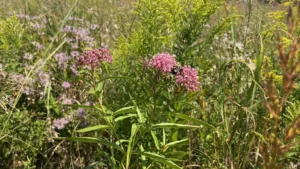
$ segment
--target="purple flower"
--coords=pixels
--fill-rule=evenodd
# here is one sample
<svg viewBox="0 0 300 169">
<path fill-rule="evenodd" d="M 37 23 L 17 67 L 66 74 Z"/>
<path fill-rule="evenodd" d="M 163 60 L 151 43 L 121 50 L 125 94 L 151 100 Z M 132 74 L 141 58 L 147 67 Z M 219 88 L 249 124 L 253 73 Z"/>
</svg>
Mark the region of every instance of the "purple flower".
<svg viewBox="0 0 300 169">
<path fill-rule="evenodd" d="M 37 30 L 43 28 L 45 26 L 43 26 L 36 22 L 37 23 L 33 23 L 31 24 L 32 28 L 37 29 Z"/>
<path fill-rule="evenodd" d="M 97 67 L 98 66 L 103 62 L 109 62 L 109 64 L 112 60 L 112 58 L 108 50 L 104 49 L 105 48 L 101 48 L 97 49 L 91 50 L 86 51 L 80 56 L 78 61 L 78 65 L 89 66 L 93 68 Z"/>
<path fill-rule="evenodd" d="M 84 120 L 80 123 L 80 127 L 87 127 L 89 125 L 88 121 Z"/>
<path fill-rule="evenodd" d="M 80 39 L 81 39 L 85 41 L 86 40 L 89 38 L 90 31 L 86 29 L 83 28 L 79 28 L 73 31 Z"/>
<path fill-rule="evenodd" d="M 66 26 L 62 29 L 62 32 L 72 32 L 75 28 L 71 26 L 68 25 Z"/>
<path fill-rule="evenodd" d="M 71 54 L 72 57 L 76 57 L 80 55 L 81 54 L 77 51 L 72 51 Z"/>
<path fill-rule="evenodd" d="M 59 67 L 62 69 L 63 69 L 67 68 L 68 64 L 67 63 L 69 59 L 67 55 L 66 54 L 62 52 L 63 53 L 61 53 L 54 55 L 54 57 L 58 62 Z"/>
<path fill-rule="evenodd" d="M 99 28 L 101 27 L 97 24 L 91 24 L 90 27 L 91 30 L 94 30 Z"/>
<path fill-rule="evenodd" d="M 24 59 L 31 60 L 33 59 L 33 55 L 28 53 L 25 53 L 23 57 Z"/>
<path fill-rule="evenodd" d="M 86 115 L 86 111 L 82 108 L 79 108 L 77 111 L 77 115 L 81 117 L 85 116 Z"/>
<path fill-rule="evenodd" d="M 171 70 L 175 65 L 176 67 L 177 63 L 175 57 L 170 55 L 171 54 L 165 53 L 160 53 L 153 57 L 153 58 L 150 62 L 151 67 L 158 69 L 162 72 L 168 73 L 166 72 L 171 72 Z"/>
<path fill-rule="evenodd" d="M 35 41 L 31 43 L 37 48 L 35 49 L 40 50 L 44 48 L 45 47 L 41 44 Z"/>
<path fill-rule="evenodd" d="M 63 99 L 63 100 L 62 104 L 65 105 L 71 105 L 72 104 L 72 100 L 67 98 Z"/>
<path fill-rule="evenodd" d="M 31 18 L 27 15 L 23 14 L 17 14 L 16 16 L 20 19 L 29 19 Z"/>
<path fill-rule="evenodd" d="M 72 86 L 71 85 L 69 82 L 66 81 L 62 83 L 62 87 L 64 88 L 68 88 Z"/>
<path fill-rule="evenodd" d="M 9 75 L 10 80 L 16 83 L 21 83 L 25 81 L 25 76 L 22 74 L 17 74 L 13 73 Z"/>
<path fill-rule="evenodd" d="M 79 47 L 77 42 L 72 44 L 72 49 L 78 49 Z"/>
<path fill-rule="evenodd" d="M 53 121 L 53 125 L 56 129 L 60 130 L 65 128 L 67 124 L 69 124 L 71 120 L 66 118 L 59 118 L 61 119 L 57 119 Z"/>
<path fill-rule="evenodd" d="M 50 75 L 46 73 L 42 72 L 41 71 L 38 75 L 38 78 L 40 82 L 43 86 L 46 86 L 50 81 Z"/>
<path fill-rule="evenodd" d="M 199 83 L 197 72 L 197 70 L 188 66 L 184 66 L 183 65 L 181 73 L 177 75 L 177 80 L 175 81 L 179 84 L 181 84 L 189 91 L 196 91 L 198 89 Z"/>
<path fill-rule="evenodd" d="M 72 72 L 75 76 L 78 76 L 78 72 L 75 65 L 72 65 L 70 68 Z"/>
</svg>

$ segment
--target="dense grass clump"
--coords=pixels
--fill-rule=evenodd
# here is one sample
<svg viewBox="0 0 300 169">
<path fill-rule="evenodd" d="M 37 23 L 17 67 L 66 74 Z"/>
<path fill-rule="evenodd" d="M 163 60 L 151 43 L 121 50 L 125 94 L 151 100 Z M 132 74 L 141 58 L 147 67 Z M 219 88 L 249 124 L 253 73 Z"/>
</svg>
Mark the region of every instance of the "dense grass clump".
<svg viewBox="0 0 300 169">
<path fill-rule="evenodd" d="M 300 1 L 267 1 L 251 0 L 245 1 L 187 0 L 66 0 L 34 0 L 30 1 L 14 0 L 4 0 L 0 5 L 0 168 L 61 168 L 146 169 L 151 168 L 178 169 L 182 168 L 245 169 L 294 169 L 299 168 L 300 151 L 299 146 L 300 140 L 299 77 L 300 63 L 298 51 L 300 44 L 299 39 Z"/>
</svg>

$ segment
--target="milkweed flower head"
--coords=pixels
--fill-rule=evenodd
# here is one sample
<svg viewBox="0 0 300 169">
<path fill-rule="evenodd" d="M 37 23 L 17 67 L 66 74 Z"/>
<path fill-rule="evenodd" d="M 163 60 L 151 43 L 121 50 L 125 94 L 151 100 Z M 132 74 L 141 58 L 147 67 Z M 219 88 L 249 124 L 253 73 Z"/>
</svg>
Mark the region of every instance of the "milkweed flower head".
<svg viewBox="0 0 300 169">
<path fill-rule="evenodd" d="M 112 57 L 109 52 L 109 51 L 104 48 L 97 48 L 99 49 L 89 50 L 85 51 L 79 58 L 78 63 L 78 65 L 83 66 L 90 66 L 91 68 L 95 68 L 99 66 L 102 62 L 106 62 L 110 63 L 112 61 Z"/>
<path fill-rule="evenodd" d="M 196 69 L 192 68 L 189 66 L 183 66 L 181 71 L 180 74 L 177 75 L 177 79 L 176 81 L 177 83 L 182 85 L 189 91 L 194 91 L 198 90 L 199 82 L 198 78 L 197 71 Z"/>
<path fill-rule="evenodd" d="M 67 118 L 59 118 L 61 119 L 57 119 L 53 121 L 53 125 L 57 130 L 61 130 L 65 128 L 67 124 L 69 124 L 71 120 Z"/>
<path fill-rule="evenodd" d="M 156 55 L 155 55 L 150 62 L 151 67 L 159 70 L 162 72 L 166 73 L 171 72 L 172 68 L 177 65 L 177 63 L 175 57 L 171 55 L 168 53 L 160 53 Z"/>
</svg>

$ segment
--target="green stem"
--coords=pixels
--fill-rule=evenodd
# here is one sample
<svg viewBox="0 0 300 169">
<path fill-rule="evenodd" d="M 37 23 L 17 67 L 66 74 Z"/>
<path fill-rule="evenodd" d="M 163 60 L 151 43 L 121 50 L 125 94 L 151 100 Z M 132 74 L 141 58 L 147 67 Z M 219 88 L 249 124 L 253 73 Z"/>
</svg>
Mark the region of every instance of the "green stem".
<svg viewBox="0 0 300 169">
<path fill-rule="evenodd" d="M 159 70 L 154 78 L 153 93 L 153 106 L 154 106 L 152 114 L 152 119 L 151 117 L 152 123 L 155 121 L 156 117 L 156 111 L 157 107 L 156 109 L 157 96 L 157 92 L 156 89 L 157 91 L 157 86 L 160 73 Z"/>
</svg>

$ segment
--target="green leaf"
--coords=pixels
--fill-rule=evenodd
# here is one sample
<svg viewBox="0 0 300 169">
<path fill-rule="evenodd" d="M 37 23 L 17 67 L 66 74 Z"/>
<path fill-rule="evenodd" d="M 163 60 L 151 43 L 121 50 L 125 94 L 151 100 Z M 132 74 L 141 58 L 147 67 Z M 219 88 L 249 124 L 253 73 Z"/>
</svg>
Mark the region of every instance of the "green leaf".
<svg viewBox="0 0 300 169">
<path fill-rule="evenodd" d="M 172 151 L 170 152 L 165 152 L 164 155 L 165 155 L 169 158 L 172 158 L 183 159 L 184 157 L 189 155 L 189 152 L 179 151 Z"/>
<path fill-rule="evenodd" d="M 214 126 L 211 125 L 198 119 L 190 117 L 186 115 L 178 113 L 175 113 L 175 116 L 181 119 L 182 119 L 193 122 L 194 123 L 198 125 L 203 125 L 201 126 L 208 127 L 214 129 Z"/>
<path fill-rule="evenodd" d="M 137 117 L 137 114 L 127 114 L 129 115 L 121 116 L 120 116 L 116 118 L 115 119 L 114 121 L 116 122 L 121 121 L 127 118 L 133 117 Z"/>
<path fill-rule="evenodd" d="M 128 106 L 130 107 L 125 107 L 120 109 L 113 113 L 113 116 L 117 116 L 118 115 L 127 113 L 132 112 L 133 112 L 133 108 L 136 106 Z"/>
<path fill-rule="evenodd" d="M 77 132 L 81 132 L 82 133 L 92 131 L 98 130 L 111 128 L 111 126 L 105 125 L 99 125 L 95 126 L 89 127 L 82 129 L 78 130 Z"/>
<path fill-rule="evenodd" d="M 103 82 L 99 82 L 96 89 L 97 92 L 101 92 L 103 87 Z"/>
<path fill-rule="evenodd" d="M 168 144 L 165 145 L 169 147 L 171 146 L 175 146 L 174 145 L 182 143 L 188 141 L 188 139 L 182 139 L 184 140 L 180 140 L 168 143 Z"/>
<path fill-rule="evenodd" d="M 110 164 L 110 168 L 112 169 L 116 169 L 117 168 L 116 165 L 116 161 L 112 155 L 109 159 Z"/>
<path fill-rule="evenodd" d="M 128 169 L 130 164 L 130 161 L 132 150 L 134 146 L 134 142 L 137 131 L 138 133 L 139 126 L 135 125 L 137 124 L 132 124 L 131 132 L 131 136 L 130 137 L 128 146 L 126 156 L 126 168 Z"/>
<path fill-rule="evenodd" d="M 158 139 L 156 136 L 156 133 L 153 131 L 151 131 L 151 134 L 152 136 L 157 150 L 160 150 L 160 147 Z"/>
<path fill-rule="evenodd" d="M 154 153 L 148 152 L 133 152 L 133 154 L 143 155 L 144 156 L 150 158 L 155 161 L 159 162 L 168 166 L 172 168 L 173 169 L 182 169 L 181 167 L 177 165 L 173 162 L 166 158 L 160 155 Z"/>
<path fill-rule="evenodd" d="M 165 129 L 163 127 L 163 145 L 167 144 L 166 143 L 166 138 Z"/>
<path fill-rule="evenodd" d="M 136 107 L 136 111 L 138 115 L 139 119 L 140 124 L 141 123 L 145 123 L 145 119 L 143 114 L 142 114 L 137 106 Z"/>
<path fill-rule="evenodd" d="M 91 87 L 88 93 L 91 94 L 95 94 L 96 92 L 94 88 L 92 87 Z"/>
<path fill-rule="evenodd" d="M 152 128 L 201 128 L 201 126 L 187 125 L 183 124 L 171 123 L 159 123 L 161 124 L 156 124 L 151 127 Z"/>
<path fill-rule="evenodd" d="M 101 144 L 113 147 L 119 149 L 118 145 L 116 144 L 105 140 L 92 137 L 58 137 L 53 139 L 64 140 L 66 140 L 78 142 L 87 143 L 94 143 Z"/>
<path fill-rule="evenodd" d="M 147 168 L 147 164 L 146 157 L 142 155 L 141 154 L 142 164 L 142 168 L 145 169 Z M 139 148 L 141 152 L 144 152 L 144 149 L 142 145 L 140 145 Z"/>
</svg>

